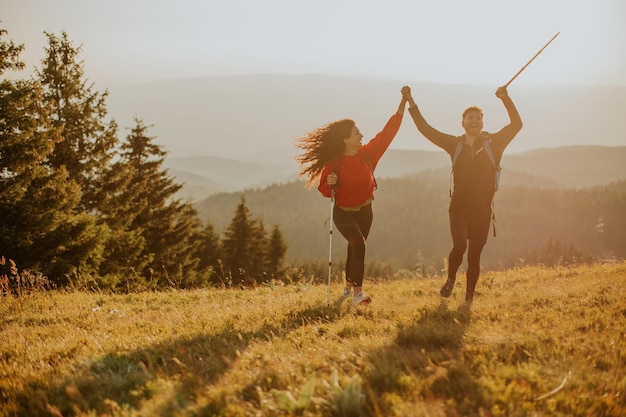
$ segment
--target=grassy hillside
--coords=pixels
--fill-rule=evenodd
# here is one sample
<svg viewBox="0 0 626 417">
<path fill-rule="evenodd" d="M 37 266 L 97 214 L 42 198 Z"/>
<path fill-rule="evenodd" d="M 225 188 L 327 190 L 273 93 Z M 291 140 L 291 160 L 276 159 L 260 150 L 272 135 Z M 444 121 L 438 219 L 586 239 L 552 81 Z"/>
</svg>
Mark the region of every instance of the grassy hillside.
<svg viewBox="0 0 626 417">
<path fill-rule="evenodd" d="M 420 279 L 407 275 L 365 284 L 373 299 L 371 306 L 357 308 L 339 300 L 341 283 L 332 283 L 332 303 L 327 306 L 327 287 L 308 284 L 310 276 L 284 286 L 269 285 L 247 290 L 231 288 L 114 295 L 92 292 L 37 292 L 19 297 L 4 296 L 0 300 L 0 416 L 286 416 L 623 416 L 626 409 L 626 263 L 569 268 L 524 268 L 483 275 L 471 311 L 462 306 L 464 283 L 459 281 L 451 299 L 441 299 L 436 293 L 444 278 Z"/>
</svg>

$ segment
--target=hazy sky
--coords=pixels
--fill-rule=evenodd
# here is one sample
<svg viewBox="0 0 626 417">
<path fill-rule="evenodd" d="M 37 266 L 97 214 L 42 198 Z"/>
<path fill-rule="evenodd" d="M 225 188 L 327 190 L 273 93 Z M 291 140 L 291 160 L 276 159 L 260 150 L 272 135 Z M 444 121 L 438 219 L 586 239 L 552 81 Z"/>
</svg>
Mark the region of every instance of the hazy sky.
<svg viewBox="0 0 626 417">
<path fill-rule="evenodd" d="M 4 38 L 27 46 L 23 57 L 29 72 L 41 62 L 47 42 L 43 31 L 59 34 L 65 30 L 75 46 L 82 45 L 87 77 L 101 90 L 110 82 L 189 77 L 217 74 L 272 73 L 294 74 L 307 73 L 368 75 L 410 81 L 425 81 L 496 86 L 505 84 L 556 32 L 561 34 L 514 82 L 528 84 L 594 84 L 626 86 L 626 0 L 618 0 L 308 0 L 0 0 L 0 26 L 9 32 Z"/>
</svg>

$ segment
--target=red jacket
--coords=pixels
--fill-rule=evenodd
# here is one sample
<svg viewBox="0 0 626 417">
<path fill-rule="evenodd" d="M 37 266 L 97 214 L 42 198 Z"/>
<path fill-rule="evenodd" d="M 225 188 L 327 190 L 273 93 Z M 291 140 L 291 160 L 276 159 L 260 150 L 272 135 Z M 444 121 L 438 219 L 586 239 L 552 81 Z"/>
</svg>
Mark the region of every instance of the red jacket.
<svg viewBox="0 0 626 417">
<path fill-rule="evenodd" d="M 350 156 L 342 154 L 326 165 L 320 175 L 320 181 L 318 189 L 325 197 L 331 197 L 331 188 L 327 182 L 327 177 L 332 171 L 339 176 L 338 186 L 335 190 L 336 205 L 342 207 L 358 207 L 373 197 L 373 192 L 375 188 L 375 183 L 373 172 L 382 156 L 399 130 L 403 115 L 394 114 L 388 121 L 383 130 L 366 144 L 360 147 L 358 153 Z"/>
</svg>

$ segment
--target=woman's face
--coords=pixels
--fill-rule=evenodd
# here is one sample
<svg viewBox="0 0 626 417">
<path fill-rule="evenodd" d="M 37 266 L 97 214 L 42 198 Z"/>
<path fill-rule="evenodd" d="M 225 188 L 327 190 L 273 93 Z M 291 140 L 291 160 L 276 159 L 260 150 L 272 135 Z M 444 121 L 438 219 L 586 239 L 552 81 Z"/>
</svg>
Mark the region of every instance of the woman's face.
<svg viewBox="0 0 626 417">
<path fill-rule="evenodd" d="M 344 141 L 347 150 L 353 150 L 358 149 L 361 145 L 361 143 L 363 136 L 360 131 L 356 125 L 354 125 L 352 129 L 351 134 L 350 136 L 344 139 Z"/>
</svg>

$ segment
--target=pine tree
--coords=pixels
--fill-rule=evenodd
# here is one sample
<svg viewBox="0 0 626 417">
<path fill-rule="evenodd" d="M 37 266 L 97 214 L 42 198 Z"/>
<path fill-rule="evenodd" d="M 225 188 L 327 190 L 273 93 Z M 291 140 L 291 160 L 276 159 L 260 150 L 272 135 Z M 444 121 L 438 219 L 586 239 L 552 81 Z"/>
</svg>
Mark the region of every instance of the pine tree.
<svg viewBox="0 0 626 417">
<path fill-rule="evenodd" d="M 272 229 L 269 239 L 267 257 L 268 273 L 273 276 L 280 277 L 282 270 L 284 258 L 288 247 L 287 243 L 277 224 L 275 224 Z"/>
<path fill-rule="evenodd" d="M 195 256 L 199 260 L 198 264 L 199 284 L 211 282 L 219 284 L 219 279 L 216 273 L 219 267 L 219 261 L 221 258 L 221 244 L 213 224 L 209 222 L 205 227 L 197 232 L 193 239 L 195 249 Z"/>
<path fill-rule="evenodd" d="M 99 271 L 102 287 L 118 287 L 125 283 L 127 290 L 130 285 L 135 289 L 139 289 L 147 284 L 143 273 L 153 259 L 146 251 L 146 241 L 144 237 L 142 228 L 132 228 L 131 226 L 136 216 L 136 198 L 141 191 L 131 184 L 133 171 L 126 168 L 123 159 L 111 165 L 105 173 L 105 186 L 100 204 L 101 214 L 100 220 L 104 222 L 110 229 L 110 235 L 104 251 L 105 260 L 102 264 Z"/>
<path fill-rule="evenodd" d="M 254 285 L 264 281 L 271 277 L 278 277 L 281 273 L 282 266 L 287 248 L 287 244 L 278 226 L 273 225 L 269 238 L 263 220 L 253 219 L 243 194 L 230 223 L 225 230 L 222 245 L 223 264 L 226 270 L 232 277 L 235 282 L 241 282 L 247 285 Z"/>
<path fill-rule="evenodd" d="M 223 252 L 223 263 L 226 270 L 230 272 L 235 282 L 242 282 L 248 284 L 255 283 L 254 277 L 250 277 L 247 273 L 252 268 L 252 244 L 254 236 L 254 230 L 255 224 L 251 217 L 250 211 L 246 205 L 244 196 L 242 194 L 240 202 L 230 223 L 224 231 L 224 236 L 222 240 Z"/>
<path fill-rule="evenodd" d="M 7 70 L 22 70 L 24 67 L 24 63 L 19 58 L 20 53 L 24 50 L 24 45 L 16 45 L 11 41 L 3 41 L 2 37 L 9 33 L 5 30 L 0 28 L 0 74 L 3 74 Z"/>
<path fill-rule="evenodd" d="M 65 166 L 71 180 L 76 181 L 81 191 L 80 210 L 88 212 L 98 210 L 99 203 L 102 199 L 101 192 L 103 188 L 101 176 L 113 157 L 115 147 L 118 143 L 117 132 L 117 123 L 113 120 L 107 121 L 106 97 L 108 92 L 101 94 L 93 89 L 93 84 L 89 84 L 84 76 L 83 62 L 79 60 L 82 47 L 74 47 L 64 31 L 59 38 L 53 34 L 46 32 L 49 44 L 46 50 L 46 57 L 42 62 L 43 66 L 37 73 L 45 92 L 44 99 L 52 108 L 52 118 L 54 126 L 61 129 L 62 140 L 58 141 L 50 158 L 50 164 L 55 170 Z"/>
<path fill-rule="evenodd" d="M 263 220 L 256 220 L 253 224 L 253 234 L 251 246 L 249 274 L 256 278 L 255 281 L 258 282 L 266 281 L 268 272 L 268 257 L 269 243 Z"/>
<path fill-rule="evenodd" d="M 109 244 L 108 258 L 118 259 L 120 267 L 124 266 L 131 267 L 143 278 L 157 280 L 157 285 L 185 286 L 187 281 L 194 281 L 193 273 L 198 263 L 193 250 L 193 240 L 200 226 L 197 213 L 190 204 L 174 199 L 174 195 L 182 187 L 173 181 L 162 167 L 166 152 L 152 142 L 154 138 L 147 135 L 148 126 L 144 125 L 143 121 L 136 119 L 136 124 L 120 147 L 120 159 L 107 174 L 110 188 L 102 205 L 106 216 L 106 220 L 117 237 L 114 242 Z"/>
<path fill-rule="evenodd" d="M 0 84 L 0 189 L 0 247 L 4 255 L 14 260 L 20 268 L 35 269 L 48 275 L 53 281 L 63 284 L 67 273 L 91 273 L 98 262 L 102 230 L 96 226 L 94 218 L 86 214 L 76 214 L 80 193 L 78 185 L 69 178 L 66 169 L 52 170 L 46 163 L 55 145 L 60 139 L 60 130 L 51 125 L 51 109 L 44 99 L 43 88 L 34 80 L 9 81 L 4 79 Z M 22 48 L 0 40 L 0 69 L 19 69 L 23 67 L 19 62 L 18 55 Z M 7 31 L 0 31 L 1 36 Z"/>
</svg>

